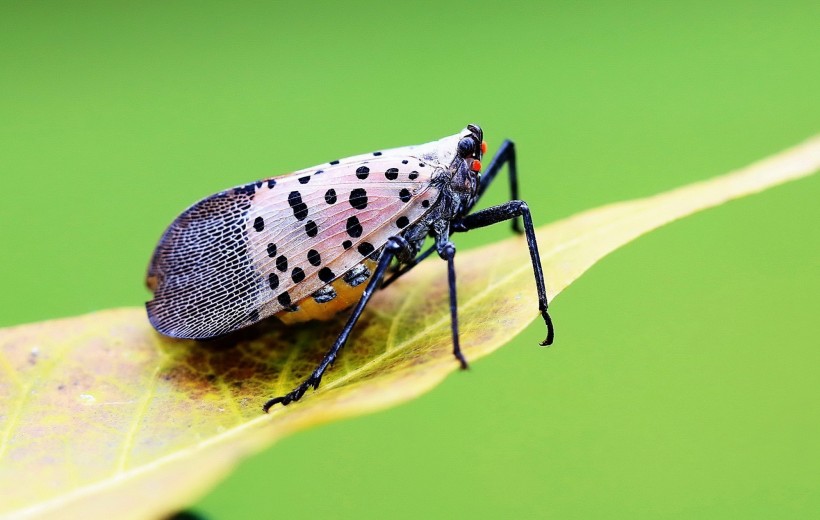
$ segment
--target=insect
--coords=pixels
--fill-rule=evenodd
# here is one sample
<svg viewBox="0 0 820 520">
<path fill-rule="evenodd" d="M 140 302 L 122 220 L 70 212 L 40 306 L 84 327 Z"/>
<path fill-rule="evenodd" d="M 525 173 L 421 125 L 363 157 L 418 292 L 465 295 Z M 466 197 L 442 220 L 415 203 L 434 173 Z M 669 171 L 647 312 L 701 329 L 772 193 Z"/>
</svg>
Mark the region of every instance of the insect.
<svg viewBox="0 0 820 520">
<path fill-rule="evenodd" d="M 310 387 L 317 389 L 326 370 L 334 362 L 375 290 L 386 286 L 434 252 L 447 262 L 453 351 L 462 368 L 468 368 L 459 343 L 453 234 L 511 220 L 514 231 L 525 233 L 536 283 L 540 312 L 547 327 L 547 337 L 540 345 L 551 345 L 554 335 L 533 224 L 527 204 L 518 198 L 515 144 L 506 139 L 482 175 L 481 159 L 487 150 L 481 127 L 471 124 L 459 133 L 425 144 L 373 152 L 330 162 L 282 176 L 273 177 L 223 191 L 199 201 L 180 215 L 164 232 L 149 264 L 147 282 L 155 297 L 146 304 L 149 321 L 158 332 L 171 337 L 201 339 L 227 334 L 274 315 L 287 324 L 315 319 L 323 320 L 354 306 L 344 328 L 315 371 L 290 393 L 268 400 L 262 409 L 299 400 Z M 508 166 L 511 201 L 479 211 L 470 212 L 504 165 Z M 434 244 L 422 252 L 427 237 L 432 237 Z M 386 276 L 395 259 L 392 274 Z"/>
</svg>

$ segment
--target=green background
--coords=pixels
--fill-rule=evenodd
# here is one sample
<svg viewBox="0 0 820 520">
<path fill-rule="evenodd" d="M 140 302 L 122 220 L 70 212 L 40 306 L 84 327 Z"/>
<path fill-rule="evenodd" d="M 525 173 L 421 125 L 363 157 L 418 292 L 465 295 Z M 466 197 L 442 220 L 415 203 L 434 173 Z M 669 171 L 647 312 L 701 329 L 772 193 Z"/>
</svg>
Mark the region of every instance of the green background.
<svg viewBox="0 0 820 520">
<path fill-rule="evenodd" d="M 7 2 L 0 4 L 0 252 L 1 326 L 140 303 L 149 297 L 142 280 L 149 255 L 164 226 L 191 201 L 229 186 L 371 149 L 423 142 L 453 133 L 472 120 L 483 125 L 491 150 L 506 136 L 518 143 L 522 191 L 540 225 L 604 203 L 648 195 L 732 170 L 820 132 L 820 3 L 807 2 L 342 2 L 335 3 Z M 606 258 L 554 302 L 557 345 L 538 349 L 544 325 L 536 322 L 508 346 L 415 401 L 392 410 L 303 432 L 248 461 L 194 508 L 212 518 L 264 517 L 399 518 L 437 517 L 674 518 L 805 518 L 820 515 L 820 354 L 817 321 L 820 286 L 820 177 L 813 177 L 688 218 L 648 236 Z M 457 237 L 461 250 L 508 236 L 507 226 Z M 488 203 L 502 202 L 507 192 L 502 182 L 490 192 Z"/>
</svg>

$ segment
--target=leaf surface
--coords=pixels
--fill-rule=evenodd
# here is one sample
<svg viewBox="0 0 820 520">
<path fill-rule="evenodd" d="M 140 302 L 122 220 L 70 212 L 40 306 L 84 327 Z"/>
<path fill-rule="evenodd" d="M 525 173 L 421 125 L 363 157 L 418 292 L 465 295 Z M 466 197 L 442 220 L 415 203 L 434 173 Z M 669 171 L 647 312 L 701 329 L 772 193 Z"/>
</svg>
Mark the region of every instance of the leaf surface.
<svg viewBox="0 0 820 520">
<path fill-rule="evenodd" d="M 321 387 L 298 403 L 263 415 L 260 408 L 265 399 L 288 391 L 310 373 L 340 330 L 344 317 L 320 326 L 313 324 L 285 328 L 269 321 L 225 339 L 207 342 L 173 340 L 156 334 L 147 322 L 143 308 L 123 308 L 0 330 L 0 515 L 23 517 L 109 518 L 160 517 L 188 505 L 227 474 L 239 460 L 302 428 L 392 406 L 426 392 L 458 367 L 452 357 L 445 275 L 441 262 L 425 262 L 374 299 L 335 366 L 327 375 Z M 649 231 L 680 217 L 814 173 L 820 166 L 820 137 L 739 171 L 648 198 L 605 206 L 537 229 L 549 295 L 551 299 L 605 255 Z M 520 236 L 457 255 L 462 344 L 468 359 L 477 359 L 500 347 L 538 317 L 537 300 L 526 243 Z"/>
</svg>

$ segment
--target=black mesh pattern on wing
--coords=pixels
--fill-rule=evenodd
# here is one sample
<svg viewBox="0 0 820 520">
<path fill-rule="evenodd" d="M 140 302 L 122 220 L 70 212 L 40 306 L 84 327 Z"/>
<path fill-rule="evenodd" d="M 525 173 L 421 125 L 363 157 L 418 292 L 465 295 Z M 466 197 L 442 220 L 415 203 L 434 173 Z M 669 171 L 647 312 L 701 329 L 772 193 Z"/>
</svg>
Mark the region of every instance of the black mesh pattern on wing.
<svg viewBox="0 0 820 520">
<path fill-rule="evenodd" d="M 155 284 L 154 299 L 146 304 L 149 319 L 154 327 L 165 335 L 183 338 L 206 338 L 228 333 L 258 319 L 257 302 L 259 291 L 259 278 L 251 265 L 247 250 L 248 244 L 246 220 L 253 194 L 234 190 L 220 193 L 198 202 L 177 218 L 165 232 L 153 256 L 148 272 L 149 284 Z"/>
</svg>

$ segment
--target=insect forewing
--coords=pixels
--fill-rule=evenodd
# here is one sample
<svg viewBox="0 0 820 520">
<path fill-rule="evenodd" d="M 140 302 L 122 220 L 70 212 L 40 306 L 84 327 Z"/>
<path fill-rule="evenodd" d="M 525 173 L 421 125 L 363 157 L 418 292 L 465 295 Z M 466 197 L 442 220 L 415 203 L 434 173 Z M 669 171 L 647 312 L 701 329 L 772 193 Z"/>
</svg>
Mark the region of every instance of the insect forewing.
<svg viewBox="0 0 820 520">
<path fill-rule="evenodd" d="M 154 291 L 154 299 L 147 304 L 149 318 L 156 329 L 170 337 L 205 338 L 227 333 L 284 310 L 294 308 L 298 302 L 351 269 L 381 248 L 388 238 L 421 218 L 437 200 L 439 190 L 430 182 L 438 167 L 422 158 L 388 152 L 358 156 L 224 191 L 198 202 L 177 218 L 165 232 L 149 265 L 148 284 Z"/>
</svg>

